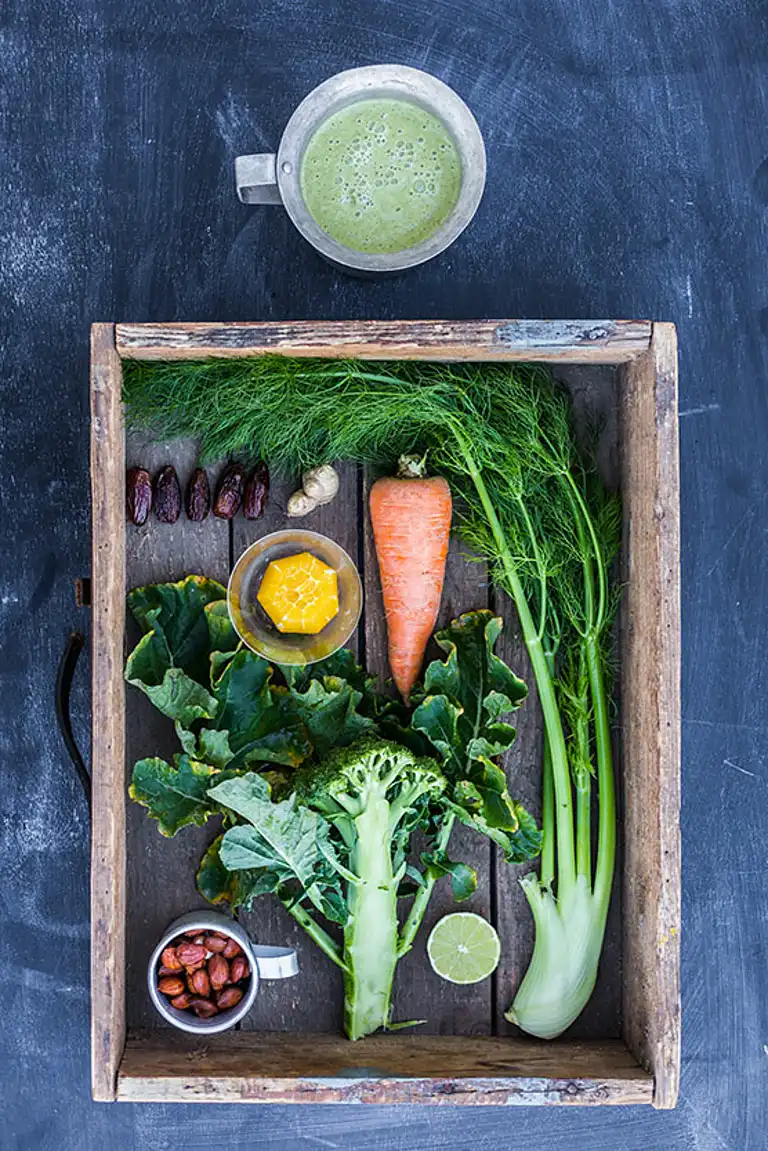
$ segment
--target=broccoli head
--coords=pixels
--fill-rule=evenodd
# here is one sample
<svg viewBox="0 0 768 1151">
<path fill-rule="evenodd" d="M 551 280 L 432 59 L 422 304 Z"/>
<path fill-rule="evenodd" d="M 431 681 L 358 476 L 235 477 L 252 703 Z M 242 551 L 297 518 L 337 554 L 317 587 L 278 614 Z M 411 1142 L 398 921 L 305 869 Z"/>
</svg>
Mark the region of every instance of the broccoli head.
<svg viewBox="0 0 768 1151">
<path fill-rule="evenodd" d="M 374 801 L 384 800 L 390 805 L 390 829 L 424 797 L 438 798 L 445 789 L 446 780 L 436 761 L 426 757 L 419 757 L 403 746 L 367 734 L 346 747 L 334 750 L 318 766 L 303 768 L 296 773 L 294 790 L 299 803 L 311 807 L 330 819 L 343 814 L 355 821 Z"/>
</svg>

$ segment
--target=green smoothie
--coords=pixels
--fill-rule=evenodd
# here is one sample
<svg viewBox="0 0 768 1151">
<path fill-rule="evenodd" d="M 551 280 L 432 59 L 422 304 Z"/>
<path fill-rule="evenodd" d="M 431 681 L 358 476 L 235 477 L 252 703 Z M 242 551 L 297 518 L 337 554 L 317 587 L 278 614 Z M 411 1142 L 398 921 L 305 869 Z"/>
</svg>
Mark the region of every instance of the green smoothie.
<svg viewBox="0 0 768 1151">
<path fill-rule="evenodd" d="M 461 160 L 451 136 L 440 120 L 417 105 L 402 99 L 363 99 L 331 115 L 321 124 L 306 146 L 301 169 L 301 190 L 307 207 L 317 224 L 335 241 L 362 253 L 396 253 L 418 244 L 433 234 L 448 217 L 458 200 L 461 183 Z"/>
</svg>

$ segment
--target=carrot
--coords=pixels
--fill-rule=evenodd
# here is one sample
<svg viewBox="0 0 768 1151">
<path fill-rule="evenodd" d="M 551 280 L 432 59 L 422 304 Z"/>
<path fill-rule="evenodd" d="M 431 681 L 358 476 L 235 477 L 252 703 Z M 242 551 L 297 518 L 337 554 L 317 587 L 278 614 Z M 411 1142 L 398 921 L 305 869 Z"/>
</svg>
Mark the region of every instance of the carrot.
<svg viewBox="0 0 768 1151">
<path fill-rule="evenodd" d="M 381 478 L 370 487 L 369 504 L 387 622 L 389 663 L 394 681 L 403 698 L 407 699 L 419 674 L 427 643 L 436 623 L 443 586 L 452 512 L 452 500 L 448 483 L 441 477 L 424 478 L 423 473 L 424 460 L 404 455 L 400 460 L 398 476 Z"/>
</svg>

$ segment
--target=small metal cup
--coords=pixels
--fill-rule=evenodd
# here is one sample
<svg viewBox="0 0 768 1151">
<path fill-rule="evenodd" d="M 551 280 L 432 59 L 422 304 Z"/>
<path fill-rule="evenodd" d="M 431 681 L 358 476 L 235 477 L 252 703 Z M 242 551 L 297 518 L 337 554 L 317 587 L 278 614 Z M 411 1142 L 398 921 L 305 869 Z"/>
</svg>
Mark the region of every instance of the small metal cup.
<svg viewBox="0 0 768 1151">
<path fill-rule="evenodd" d="M 281 138 L 278 152 L 236 157 L 235 164 L 236 190 L 241 201 L 250 204 L 283 204 L 296 228 L 328 261 L 343 270 L 362 275 L 380 275 L 398 272 L 425 262 L 445 250 L 469 224 L 479 204 L 485 186 L 486 160 L 482 134 L 469 108 L 454 91 L 437 78 L 416 69 L 398 65 L 377 65 L 343 71 L 316 87 L 294 111 Z M 462 176 L 458 200 L 448 218 L 433 234 L 419 244 L 391 254 L 363 253 L 336 242 L 317 224 L 305 205 L 300 186 L 301 165 L 307 144 L 325 119 L 350 104 L 373 98 L 398 98 L 420 105 L 441 121 L 454 141 L 461 160 Z"/>
<path fill-rule="evenodd" d="M 245 1016 L 252 1006 L 257 994 L 261 979 L 284 979 L 298 974 L 297 953 L 292 949 L 254 944 L 240 924 L 226 915 L 213 911 L 186 913 L 169 925 L 152 953 L 147 970 L 148 990 L 154 1006 L 167 1022 L 184 1031 L 196 1034 L 211 1034 L 230 1029 Z M 217 931 L 228 935 L 240 945 L 248 961 L 251 973 L 249 988 L 237 1006 L 210 1019 L 200 1019 L 191 1014 L 172 1007 L 169 1000 L 157 989 L 157 968 L 163 951 L 178 935 L 191 931 Z"/>
</svg>

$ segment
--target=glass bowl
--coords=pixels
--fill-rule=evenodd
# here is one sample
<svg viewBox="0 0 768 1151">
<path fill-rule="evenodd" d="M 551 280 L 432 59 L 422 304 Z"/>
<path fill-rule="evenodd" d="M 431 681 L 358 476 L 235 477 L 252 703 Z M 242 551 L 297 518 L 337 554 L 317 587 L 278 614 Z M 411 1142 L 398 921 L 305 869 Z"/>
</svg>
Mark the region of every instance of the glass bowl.
<svg viewBox="0 0 768 1151">
<path fill-rule="evenodd" d="M 330 656 L 347 642 L 357 626 L 361 615 L 363 592 L 359 574 L 349 555 L 334 541 L 313 531 L 296 528 L 270 534 L 256 541 L 239 558 L 230 577 L 227 595 L 228 610 L 233 625 L 239 636 L 250 649 L 273 663 L 295 666 L 310 664 Z M 337 572 L 339 609 L 335 617 L 319 632 L 313 635 L 280 632 L 256 599 L 265 571 L 271 561 L 308 551 Z"/>
</svg>

